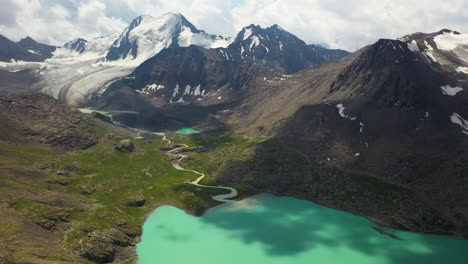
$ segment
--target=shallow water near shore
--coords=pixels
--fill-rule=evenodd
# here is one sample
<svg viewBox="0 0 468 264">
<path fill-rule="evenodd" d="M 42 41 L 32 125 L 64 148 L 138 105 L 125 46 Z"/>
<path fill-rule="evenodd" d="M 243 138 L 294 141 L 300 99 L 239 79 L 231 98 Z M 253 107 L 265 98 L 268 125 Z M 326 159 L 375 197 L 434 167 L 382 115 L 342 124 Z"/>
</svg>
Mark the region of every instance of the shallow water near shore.
<svg viewBox="0 0 468 264">
<path fill-rule="evenodd" d="M 239 202 L 222 205 L 208 210 L 203 217 L 194 217 L 177 208 L 170 206 L 159 207 L 149 216 L 144 225 L 142 239 L 137 246 L 138 264 L 171 264 L 175 263 L 210 264 L 268 264 L 316 263 L 327 264 L 423 264 L 447 264 L 468 263 L 468 241 L 439 236 L 416 234 L 385 228 L 379 228 L 389 234 L 381 234 L 372 228 L 377 226 L 363 217 L 321 206 L 311 202 L 287 197 L 280 197 L 269 195 L 258 195 Z"/>
</svg>

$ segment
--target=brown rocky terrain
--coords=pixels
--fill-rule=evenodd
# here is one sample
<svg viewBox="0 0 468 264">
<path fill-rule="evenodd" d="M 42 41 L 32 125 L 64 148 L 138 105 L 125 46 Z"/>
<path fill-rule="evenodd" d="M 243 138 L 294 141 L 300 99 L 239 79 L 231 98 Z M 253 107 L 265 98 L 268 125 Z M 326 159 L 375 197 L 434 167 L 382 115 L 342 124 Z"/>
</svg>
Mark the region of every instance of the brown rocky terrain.
<svg viewBox="0 0 468 264">
<path fill-rule="evenodd" d="M 2 121 L 0 140 L 8 141 L 29 142 L 38 142 L 52 145 L 60 147 L 66 150 L 79 150 L 89 148 L 97 143 L 97 139 L 92 121 L 83 115 L 76 109 L 66 105 L 60 104 L 55 99 L 43 94 L 26 92 L 24 93 L 4 93 L 0 94 L 0 118 Z"/>
</svg>

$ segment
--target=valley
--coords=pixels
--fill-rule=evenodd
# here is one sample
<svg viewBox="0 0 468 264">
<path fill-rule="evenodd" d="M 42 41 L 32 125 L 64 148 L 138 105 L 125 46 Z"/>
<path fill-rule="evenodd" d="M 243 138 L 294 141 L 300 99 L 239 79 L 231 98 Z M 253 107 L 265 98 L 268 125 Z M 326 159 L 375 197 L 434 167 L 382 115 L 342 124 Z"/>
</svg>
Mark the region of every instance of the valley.
<svg viewBox="0 0 468 264">
<path fill-rule="evenodd" d="M 266 27 L 252 24 L 241 28 L 234 37 L 223 37 L 200 30 L 180 13 L 168 13 L 158 16 L 143 15 L 135 18 L 120 32 L 92 39 L 76 38 L 59 47 L 42 44 L 28 37 L 16 42 L 0 35 L 0 247 L 0 263 L 183 263 L 218 263 L 221 258 L 233 264 L 235 251 L 247 263 L 298 263 L 328 260 L 339 263 L 449 263 L 466 258 L 468 231 L 468 71 L 468 35 L 449 29 L 428 33 L 414 33 L 395 39 L 380 39 L 353 52 L 308 43 L 276 24 Z M 210 255 L 200 254 L 224 242 L 227 246 Z M 169 249 L 180 247 L 184 255 Z"/>
<path fill-rule="evenodd" d="M 191 150 L 178 147 L 176 142 L 168 144 L 163 136 L 144 132 L 145 138 L 135 139 L 137 132 L 97 120 L 93 129 L 97 139 L 96 145 L 78 152 L 69 152 L 35 143 L 10 143 L 6 142 L 1 144 L 2 165 L 1 169 L 2 181 L 1 189 L 2 215 L 9 216 L 2 221 L 2 236 L 0 243 L 5 250 L 0 254 L 0 260 L 8 263 L 13 262 L 50 263 L 117 262 L 131 263 L 136 257 L 134 248 L 141 234 L 141 226 L 146 215 L 161 205 L 171 204 L 194 215 L 200 215 L 207 209 L 220 203 L 213 200 L 218 195 L 222 201 L 234 196 L 222 195 L 227 191 L 216 188 L 206 188 L 205 184 L 211 185 L 213 180 L 201 178 L 191 171 L 183 169 L 171 160 L 180 158 L 176 152 L 191 154 Z M 117 151 L 117 146 L 125 139 L 131 140 L 133 149 L 128 152 Z M 255 192 L 239 186 L 239 199 Z M 124 134 L 119 135 L 108 131 L 106 127 Z M 8 221 L 17 222 L 12 226 L 4 226 Z M 214 138 L 207 138 L 205 142 L 211 142 Z M 34 240 L 23 240 L 33 236 Z M 46 244 L 41 243 L 45 238 Z"/>
</svg>

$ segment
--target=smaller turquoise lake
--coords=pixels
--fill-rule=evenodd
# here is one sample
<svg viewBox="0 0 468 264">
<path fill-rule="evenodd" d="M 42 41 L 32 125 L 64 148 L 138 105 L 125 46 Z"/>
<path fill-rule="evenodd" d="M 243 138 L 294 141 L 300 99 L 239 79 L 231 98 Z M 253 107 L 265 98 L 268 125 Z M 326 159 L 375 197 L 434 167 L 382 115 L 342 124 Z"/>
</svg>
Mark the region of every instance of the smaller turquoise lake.
<svg viewBox="0 0 468 264">
<path fill-rule="evenodd" d="M 176 132 L 176 133 L 181 134 L 195 134 L 200 133 L 200 132 L 194 129 L 190 128 L 183 128 L 177 131 Z"/>
<path fill-rule="evenodd" d="M 137 246 L 138 264 L 180 264 L 184 263 L 199 264 L 353 264 L 458 264 L 468 263 L 468 241 L 438 236 L 416 234 L 384 228 L 381 229 L 398 237 L 398 239 L 380 233 L 372 228 L 377 226 L 365 218 L 349 213 L 335 210 L 310 202 L 287 197 L 279 197 L 268 195 L 260 195 L 235 203 L 222 205 L 211 209 L 202 217 L 194 217 L 174 207 L 168 206 L 160 207 L 152 213 L 143 226 L 142 240 Z"/>
</svg>

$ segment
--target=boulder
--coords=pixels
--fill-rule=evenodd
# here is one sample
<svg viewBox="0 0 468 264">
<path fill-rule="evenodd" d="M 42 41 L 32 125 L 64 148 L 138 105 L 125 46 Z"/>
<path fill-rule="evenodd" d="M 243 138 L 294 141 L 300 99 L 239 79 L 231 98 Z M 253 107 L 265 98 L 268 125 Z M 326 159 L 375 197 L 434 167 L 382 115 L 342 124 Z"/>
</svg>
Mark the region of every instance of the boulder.
<svg viewBox="0 0 468 264">
<path fill-rule="evenodd" d="M 146 199 L 143 194 L 142 192 L 138 192 L 129 198 L 126 203 L 127 206 L 136 207 L 141 207 L 146 203 Z"/>
<path fill-rule="evenodd" d="M 125 153 L 133 152 L 134 150 L 134 145 L 132 141 L 127 139 L 123 140 L 122 140 L 117 144 L 115 146 L 115 150 L 122 152 L 127 152 Z"/>
</svg>

